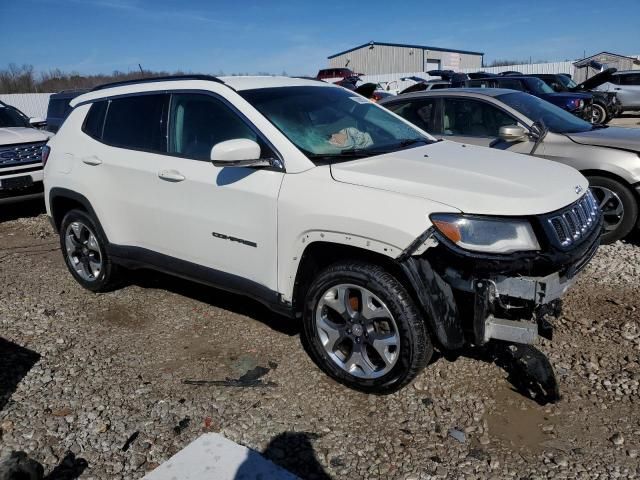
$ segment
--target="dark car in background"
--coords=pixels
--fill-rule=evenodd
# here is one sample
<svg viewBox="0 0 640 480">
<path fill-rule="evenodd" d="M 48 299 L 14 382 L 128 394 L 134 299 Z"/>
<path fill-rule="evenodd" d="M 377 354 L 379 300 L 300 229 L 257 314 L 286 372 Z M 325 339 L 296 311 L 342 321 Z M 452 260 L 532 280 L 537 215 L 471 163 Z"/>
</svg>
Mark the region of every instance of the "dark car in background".
<svg viewBox="0 0 640 480">
<path fill-rule="evenodd" d="M 46 129 L 51 132 L 56 133 L 72 109 L 69 102 L 74 98 L 88 91 L 79 89 L 77 90 L 68 90 L 57 93 L 50 96 L 47 112 Z"/>
<path fill-rule="evenodd" d="M 500 88 L 521 91 L 533 95 L 549 102 L 581 118 L 591 122 L 593 114 L 592 111 L 592 95 L 585 93 L 577 93 L 569 92 L 557 93 L 548 85 L 543 81 L 538 78 L 531 76 L 517 75 L 505 75 L 503 76 L 494 76 L 476 79 L 471 79 L 466 82 L 466 87 L 477 88 Z"/>
<path fill-rule="evenodd" d="M 363 74 L 355 73 L 348 68 L 328 68 L 328 69 L 320 69 L 315 79 L 321 80 L 334 79 L 343 79 L 351 77 L 356 77 Z"/>
<path fill-rule="evenodd" d="M 612 91 L 604 92 L 592 90 L 610 81 L 617 69 L 610 68 L 577 85 L 568 74 L 533 74 L 529 76 L 538 78 L 542 80 L 556 92 L 589 93 L 593 96 L 592 110 L 593 116 L 592 123 L 601 124 L 606 124 L 622 112 L 622 106 L 617 97 L 616 93 Z"/>
</svg>

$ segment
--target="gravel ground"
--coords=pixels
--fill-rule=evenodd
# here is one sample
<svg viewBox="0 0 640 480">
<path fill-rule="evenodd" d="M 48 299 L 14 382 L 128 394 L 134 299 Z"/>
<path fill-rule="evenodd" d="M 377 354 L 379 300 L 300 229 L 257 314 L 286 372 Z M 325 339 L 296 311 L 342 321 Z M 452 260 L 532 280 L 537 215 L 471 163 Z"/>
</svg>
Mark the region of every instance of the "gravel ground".
<svg viewBox="0 0 640 480">
<path fill-rule="evenodd" d="M 513 389 L 519 372 L 481 352 L 472 352 L 454 359 L 437 356 L 412 385 L 391 396 L 368 396 L 345 389 L 325 376 L 310 361 L 300 345 L 298 327 L 245 299 L 154 273 L 132 273 L 129 287 L 100 296 L 81 289 L 67 272 L 45 217 L 34 206 L 10 211 L 0 218 L 0 455 L 23 449 L 49 472 L 56 466 L 73 465 L 71 453 L 88 465 L 81 478 L 139 478 L 206 431 L 214 431 L 261 452 L 303 478 L 334 479 L 527 478 L 640 478 L 640 294 L 640 241 L 603 247 L 568 296 L 552 342 L 544 341 L 537 347 L 548 356 L 556 371 L 562 399 L 544 406 Z"/>
</svg>

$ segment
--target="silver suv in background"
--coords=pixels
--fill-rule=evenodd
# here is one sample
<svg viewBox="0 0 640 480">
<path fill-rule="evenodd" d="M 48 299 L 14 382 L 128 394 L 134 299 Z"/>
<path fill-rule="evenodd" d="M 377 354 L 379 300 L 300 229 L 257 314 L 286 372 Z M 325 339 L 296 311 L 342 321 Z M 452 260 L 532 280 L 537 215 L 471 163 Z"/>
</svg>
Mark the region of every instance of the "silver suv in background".
<svg viewBox="0 0 640 480">
<path fill-rule="evenodd" d="M 599 86 L 596 90 L 615 93 L 619 101 L 622 105 L 623 111 L 640 110 L 640 70 L 633 70 L 629 71 L 619 71 L 612 75 L 610 81 Z"/>
</svg>

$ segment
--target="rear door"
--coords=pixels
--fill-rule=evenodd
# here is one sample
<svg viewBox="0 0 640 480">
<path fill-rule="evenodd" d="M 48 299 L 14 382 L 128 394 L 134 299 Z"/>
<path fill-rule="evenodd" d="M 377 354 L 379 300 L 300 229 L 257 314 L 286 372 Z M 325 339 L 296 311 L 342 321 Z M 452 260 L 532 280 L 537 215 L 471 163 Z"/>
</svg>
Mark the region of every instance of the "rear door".
<svg viewBox="0 0 640 480">
<path fill-rule="evenodd" d="M 613 90 L 624 107 L 626 109 L 640 108 L 640 72 L 636 73 L 627 73 L 614 76 L 614 78 L 617 78 L 619 83 L 614 86 Z"/>
</svg>

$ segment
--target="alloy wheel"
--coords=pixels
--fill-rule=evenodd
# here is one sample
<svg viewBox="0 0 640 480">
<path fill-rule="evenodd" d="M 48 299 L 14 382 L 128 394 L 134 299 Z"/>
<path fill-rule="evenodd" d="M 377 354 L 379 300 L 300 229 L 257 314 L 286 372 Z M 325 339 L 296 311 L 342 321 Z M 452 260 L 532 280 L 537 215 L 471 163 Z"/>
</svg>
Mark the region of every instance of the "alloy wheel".
<svg viewBox="0 0 640 480">
<path fill-rule="evenodd" d="M 103 257 L 96 237 L 93 231 L 86 225 L 78 221 L 74 221 L 67 226 L 65 233 L 65 245 L 67 257 L 71 266 L 82 279 L 89 282 L 94 281 L 98 278 L 103 269 Z"/>
<path fill-rule="evenodd" d="M 606 119 L 607 114 L 605 108 L 595 103 L 592 107 L 592 112 L 591 123 L 594 124 L 603 124 Z"/>
<path fill-rule="evenodd" d="M 378 297 L 366 288 L 351 284 L 339 284 L 330 288 L 321 296 L 315 311 L 316 330 L 321 343 L 327 354 L 336 365 L 353 376 L 365 379 L 373 379 L 383 376 L 391 370 L 398 360 L 400 349 L 400 338 L 395 320 L 388 308 Z"/>
<path fill-rule="evenodd" d="M 622 201 L 616 192 L 604 187 L 598 186 L 590 186 L 591 190 L 598 202 L 603 215 L 604 227 L 605 231 L 613 231 L 621 224 L 624 216 L 624 207 Z"/>
</svg>

